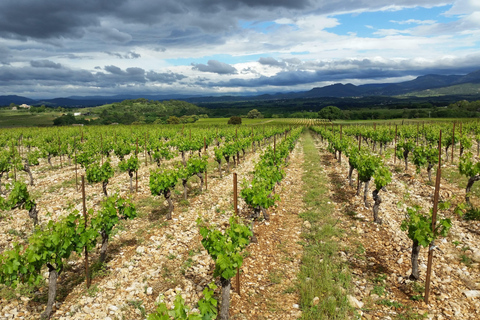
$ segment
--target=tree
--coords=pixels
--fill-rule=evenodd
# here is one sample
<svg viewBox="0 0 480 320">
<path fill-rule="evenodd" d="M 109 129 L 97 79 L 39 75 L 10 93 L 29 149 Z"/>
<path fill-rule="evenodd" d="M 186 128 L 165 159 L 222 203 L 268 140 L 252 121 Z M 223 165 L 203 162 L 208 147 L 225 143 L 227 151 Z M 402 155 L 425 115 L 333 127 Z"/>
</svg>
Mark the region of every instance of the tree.
<svg viewBox="0 0 480 320">
<path fill-rule="evenodd" d="M 167 123 L 170 124 L 178 124 L 180 123 L 180 119 L 178 117 L 174 116 L 170 116 L 167 120 Z"/>
<path fill-rule="evenodd" d="M 241 124 L 242 122 L 242 121 L 241 117 L 237 116 L 233 116 L 228 120 L 228 124 Z"/>
<path fill-rule="evenodd" d="M 318 112 L 318 117 L 322 119 L 334 120 L 338 119 L 342 119 L 344 118 L 344 114 L 343 113 L 338 107 L 332 106 L 328 106 L 323 108 Z"/>
<path fill-rule="evenodd" d="M 247 118 L 252 118 L 250 119 L 257 118 L 263 118 L 263 116 L 257 109 L 253 109 L 249 111 L 247 115 Z"/>
</svg>

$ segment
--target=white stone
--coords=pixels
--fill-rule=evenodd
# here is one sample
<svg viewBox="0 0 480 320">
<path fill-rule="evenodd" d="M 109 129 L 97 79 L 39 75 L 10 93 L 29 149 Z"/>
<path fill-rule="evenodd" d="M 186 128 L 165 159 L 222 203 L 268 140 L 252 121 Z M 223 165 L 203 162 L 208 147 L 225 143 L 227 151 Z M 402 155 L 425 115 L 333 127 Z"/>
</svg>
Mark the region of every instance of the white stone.
<svg viewBox="0 0 480 320">
<path fill-rule="evenodd" d="M 152 295 L 153 293 L 153 288 L 152 287 L 148 287 L 146 292 L 148 296 L 149 295 Z"/>
<path fill-rule="evenodd" d="M 480 291 L 478 290 L 465 290 L 467 291 L 463 291 L 463 294 L 468 298 L 473 298 L 480 297 Z"/>
<path fill-rule="evenodd" d="M 360 301 L 354 297 L 350 295 L 348 295 L 347 298 L 349 303 L 352 307 L 357 308 L 359 309 L 363 307 L 364 303 Z"/>
</svg>

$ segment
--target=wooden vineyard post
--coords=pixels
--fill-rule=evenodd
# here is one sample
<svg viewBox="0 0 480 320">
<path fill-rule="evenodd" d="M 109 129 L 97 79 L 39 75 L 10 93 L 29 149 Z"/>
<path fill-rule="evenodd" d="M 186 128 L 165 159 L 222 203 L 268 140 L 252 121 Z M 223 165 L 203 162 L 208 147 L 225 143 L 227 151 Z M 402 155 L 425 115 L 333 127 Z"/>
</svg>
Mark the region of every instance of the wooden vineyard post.
<svg viewBox="0 0 480 320">
<path fill-rule="evenodd" d="M 359 152 L 360 154 L 361 146 L 361 141 L 362 137 L 360 133 L 358 141 L 358 146 Z M 360 186 L 360 182 L 358 170 L 357 171 L 357 190 L 359 190 Z"/>
<path fill-rule="evenodd" d="M 274 164 L 276 164 L 276 135 L 274 135 L 274 150 L 273 148 L 274 154 Z"/>
<path fill-rule="evenodd" d="M 451 162 L 453 165 L 454 156 L 455 140 L 455 122 L 453 123 L 452 140 L 452 149 L 451 158 Z"/>
<path fill-rule="evenodd" d="M 145 146 L 144 150 L 145 162 L 145 166 L 149 165 L 147 163 L 147 135 L 145 132 Z"/>
<path fill-rule="evenodd" d="M 15 157 L 15 152 L 14 143 L 12 139 L 12 152 L 14 172 L 14 180 L 16 183 L 16 172 Z"/>
<path fill-rule="evenodd" d="M 398 127 L 399 126 L 395 125 L 395 131 L 394 146 L 394 165 L 396 164 L 396 160 L 397 144 L 397 131 Z"/>
<path fill-rule="evenodd" d="M 463 123 L 461 122 L 459 123 L 460 127 L 459 129 L 460 133 L 460 137 L 462 137 L 462 133 L 463 133 L 462 129 L 462 125 Z M 462 143 L 460 139 L 459 157 L 460 159 L 460 153 L 462 149 Z"/>
<path fill-rule="evenodd" d="M 418 147 L 419 133 L 419 124 L 417 121 L 417 129 L 416 140 L 416 144 Z"/>
<path fill-rule="evenodd" d="M 208 181 L 207 166 L 205 169 L 205 190 L 208 190 Z"/>
<path fill-rule="evenodd" d="M 60 163 L 60 167 L 63 168 L 62 159 L 61 149 L 61 145 L 60 136 L 58 138 L 59 155 Z"/>
<path fill-rule="evenodd" d="M 136 193 L 138 193 L 138 170 L 135 171 L 136 187 Z M 137 136 L 136 143 L 136 157 L 138 157 L 138 138 Z"/>
<path fill-rule="evenodd" d="M 233 187 L 234 207 L 234 211 L 236 216 L 238 216 L 238 201 L 237 182 L 237 173 L 233 173 Z M 240 272 L 239 268 L 237 268 L 236 279 L 236 291 L 239 296 L 240 296 Z"/>
<path fill-rule="evenodd" d="M 341 162 L 342 158 L 341 160 L 342 156 L 342 152 L 340 150 L 339 153 L 339 163 L 341 167 Z M 342 141 L 342 125 L 340 125 L 340 141 Z"/>
<path fill-rule="evenodd" d="M 87 214 L 86 205 L 85 186 L 85 180 L 84 175 L 81 176 L 82 184 L 82 195 L 83 209 L 83 213 L 85 225 L 85 231 L 87 228 Z M 88 253 L 87 246 L 84 247 L 85 253 L 85 271 L 87 286 L 87 288 L 90 288 L 91 282 L 90 275 L 89 277 L 88 262 Z"/>
<path fill-rule="evenodd" d="M 76 148 L 76 137 L 74 137 L 74 153 L 75 169 L 75 180 L 76 190 L 78 193 L 78 180 L 77 165 Z"/>
<path fill-rule="evenodd" d="M 208 180 L 207 176 L 208 177 L 207 171 L 208 164 L 207 166 L 206 168 L 205 166 L 205 190 L 208 190 Z M 204 137 L 204 152 L 206 155 L 206 147 L 207 149 L 206 142 L 206 137 Z M 207 165 L 208 163 L 207 161 Z"/>
<path fill-rule="evenodd" d="M 439 194 L 441 175 L 441 135 L 442 133 L 440 129 L 439 146 L 438 144 L 439 154 L 439 159 L 436 177 L 434 200 L 432 214 L 432 229 L 435 233 L 437 211 L 438 209 Z M 428 255 L 427 270 L 425 290 L 425 295 L 424 300 L 427 305 L 429 302 L 430 285 L 432 266 L 434 245 L 432 241 L 429 246 Z"/>
<path fill-rule="evenodd" d="M 101 153 L 101 164 L 103 167 L 103 139 L 102 134 L 100 134 L 101 146 L 100 155 Z"/>
</svg>

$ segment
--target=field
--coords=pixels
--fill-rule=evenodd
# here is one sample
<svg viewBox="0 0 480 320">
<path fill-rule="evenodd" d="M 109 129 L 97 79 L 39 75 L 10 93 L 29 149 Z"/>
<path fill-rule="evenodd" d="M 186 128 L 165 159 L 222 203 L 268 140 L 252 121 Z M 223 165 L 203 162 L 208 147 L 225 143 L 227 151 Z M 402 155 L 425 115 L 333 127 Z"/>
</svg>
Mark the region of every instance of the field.
<svg viewBox="0 0 480 320">
<path fill-rule="evenodd" d="M 45 126 L 49 126 L 53 125 L 53 120 L 61 115 L 61 114 L 57 112 L 47 113 L 31 114 L 27 112 L 23 111 L 0 110 L 0 127 L 28 127 Z"/>
<path fill-rule="evenodd" d="M 478 162 L 476 135 L 479 128 L 476 122 L 457 123 L 457 141 L 452 135 L 452 122 L 418 125 L 398 122 L 398 138 L 391 122 L 349 126 L 345 123 L 310 126 L 311 120 L 293 119 L 245 119 L 242 126 L 226 126 L 227 119 L 201 119 L 194 124 L 182 126 L 128 126 L 6 129 L 2 131 L 1 178 L 2 207 L 0 215 L 0 271 L 0 319 L 38 319 L 48 306 L 53 267 L 59 272 L 55 302 L 50 313 L 52 319 L 145 319 L 162 302 L 169 309 L 175 307 L 181 296 L 185 305 L 199 312 L 197 302 L 206 296 L 204 289 L 213 281 L 217 284 L 212 297 L 222 305 L 226 300 L 224 293 L 230 291 L 230 319 L 478 319 L 480 315 L 479 248 L 480 223 L 477 209 L 480 204 L 480 184 L 473 184 L 468 206 L 465 201 L 467 176 L 459 172 L 460 163 Z M 86 203 L 91 226 L 109 211 L 104 205 L 104 191 L 129 199 L 136 209 L 136 214 L 114 218 L 106 252 L 98 238 L 89 251 L 89 266 L 93 284 L 86 288 L 84 250 L 48 260 L 40 267 L 28 260 L 21 260 L 23 265 L 33 268 L 28 273 L 9 270 L 9 261 L 19 261 L 6 253 L 17 250 L 13 244 L 30 245 L 26 252 L 34 252 L 34 236 L 51 237 L 49 223 L 59 225 L 71 214 L 76 225 L 81 225 L 82 195 L 78 186 L 82 174 L 91 181 L 85 185 Z M 440 129 L 444 142 L 454 141 L 447 153 L 442 145 L 442 173 L 438 222 L 448 218 L 451 228 L 436 240 L 429 306 L 424 301 L 428 249 L 421 248 L 418 257 L 419 278 L 412 278 L 412 239 L 401 226 L 408 210 L 420 206 L 425 213 L 433 206 L 436 165 L 432 171 L 432 182 L 428 181 L 425 164 L 418 163 L 419 151 L 434 150 Z M 238 220 L 252 230 L 256 240 L 241 250 L 240 288 L 233 272 L 229 277 L 232 290 L 221 288 L 224 283 L 215 270 L 222 268 L 205 246 L 202 224 L 223 232 L 236 223 L 229 219 L 235 213 L 233 173 L 238 181 Z M 15 180 L 30 183 L 30 175 L 19 166 L 28 158 L 34 182 L 21 197 L 12 197 Z M 32 204 L 33 200 L 38 211 L 39 225 L 34 227 L 28 211 Z M 102 185 L 105 163 L 110 163 L 112 171 L 105 189 Z M 394 159 L 394 152 L 412 147 L 406 169 L 402 151 Z M 128 159 L 137 159 L 136 171 L 130 177 L 127 166 Z M 348 179 L 349 165 L 356 160 L 351 186 Z M 460 146 L 473 155 L 459 159 Z M 38 281 L 30 281 L 24 274 L 38 274 Z M 114 216 L 121 215 L 120 204 L 115 202 Z M 176 177 L 169 188 L 165 181 L 171 175 Z M 382 222 L 373 222 L 375 207 Z M 189 176 L 182 176 L 185 168 L 193 168 Z M 358 177 L 370 184 L 362 183 L 357 191 Z M 359 133 L 363 137 L 357 154 Z M 375 190 L 381 199 L 371 197 Z M 32 161 L 35 153 L 39 163 Z"/>
</svg>

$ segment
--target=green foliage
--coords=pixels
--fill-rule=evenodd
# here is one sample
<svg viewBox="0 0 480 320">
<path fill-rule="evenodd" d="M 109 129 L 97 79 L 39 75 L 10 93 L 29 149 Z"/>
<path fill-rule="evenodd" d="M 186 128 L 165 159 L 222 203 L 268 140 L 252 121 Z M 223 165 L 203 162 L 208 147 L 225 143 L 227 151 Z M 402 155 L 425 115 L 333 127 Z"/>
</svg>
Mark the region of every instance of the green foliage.
<svg viewBox="0 0 480 320">
<path fill-rule="evenodd" d="M 263 118 L 263 116 L 257 109 L 253 109 L 249 111 L 247 115 L 247 118 L 253 119 L 256 118 Z"/>
<path fill-rule="evenodd" d="M 237 125 L 242 124 L 242 120 L 241 117 L 237 116 L 233 116 L 228 120 L 227 124 L 232 124 Z"/>
<path fill-rule="evenodd" d="M 108 182 L 108 180 L 114 176 L 114 170 L 111 165 L 109 161 L 107 161 L 101 166 L 97 163 L 95 163 L 86 169 L 86 176 L 88 183 Z"/>
<path fill-rule="evenodd" d="M 219 230 L 209 228 L 209 226 L 203 224 L 200 218 L 196 221 L 200 229 L 199 231 L 203 238 L 201 242 L 204 247 L 215 262 L 215 267 L 214 276 L 220 276 L 226 279 L 230 279 L 236 274 L 236 270 L 242 266 L 243 258 L 241 252 L 249 243 L 249 238 L 253 235 L 248 226 L 236 222 L 238 217 L 232 216 L 229 221 L 230 225 L 223 233 Z"/>
<path fill-rule="evenodd" d="M 474 163 L 472 159 L 474 159 L 473 155 L 470 151 L 461 156 L 458 167 L 460 173 L 468 178 L 471 178 L 480 175 L 480 162 L 476 162 Z"/>
<path fill-rule="evenodd" d="M 128 172 L 130 176 L 131 175 L 139 169 L 139 162 L 137 157 L 135 156 L 131 156 L 128 160 L 124 160 L 119 163 L 119 167 L 122 172 Z"/>
<path fill-rule="evenodd" d="M 173 309 L 169 311 L 165 303 L 160 303 L 157 307 L 156 311 L 148 316 L 147 320 L 168 320 L 172 319 L 177 320 L 212 320 L 217 318 L 217 300 L 213 299 L 214 290 L 218 287 L 212 282 L 203 291 L 204 297 L 198 301 L 198 307 L 200 313 L 192 313 L 189 308 L 185 306 L 185 302 L 181 295 L 176 296 Z"/>
<path fill-rule="evenodd" d="M 337 107 L 333 106 L 329 106 L 322 108 L 318 113 L 318 118 L 323 119 L 333 120 L 340 119 L 344 119 L 344 115 L 342 111 L 342 110 Z"/>
<path fill-rule="evenodd" d="M 19 208 L 29 210 L 35 205 L 35 201 L 31 199 L 31 197 L 27 189 L 27 185 L 22 182 L 18 181 L 13 184 L 13 187 L 10 193 L 6 199 L 0 197 L 0 210 L 10 210 L 15 208 Z"/>
<path fill-rule="evenodd" d="M 379 157 L 373 154 L 365 152 L 360 152 L 357 161 L 357 169 L 359 176 L 360 181 L 365 182 L 369 181 L 374 175 L 377 169 L 382 163 L 382 159 Z M 388 180 L 387 176 L 385 174 L 384 183 Z M 385 172 L 383 169 L 382 171 L 384 174 Z M 379 178 L 383 176 L 379 175 Z M 379 183 L 381 181 L 380 178 Z"/>
<path fill-rule="evenodd" d="M 167 124 L 178 124 L 180 123 L 180 119 L 178 117 L 174 116 L 170 116 L 167 120 Z"/>
<path fill-rule="evenodd" d="M 380 190 L 392 181 L 392 175 L 388 167 L 382 164 L 375 171 L 373 176 L 375 184 L 376 190 Z"/>
<path fill-rule="evenodd" d="M 89 212 L 89 216 L 93 216 L 91 220 L 91 228 L 94 230 L 103 232 L 109 237 L 113 229 L 118 223 L 122 219 L 133 219 L 137 216 L 137 212 L 135 207 L 131 200 L 122 198 L 117 194 L 113 195 L 115 196 L 107 197 L 103 202 L 102 200 L 101 208 L 95 216 L 91 208 Z"/>
<path fill-rule="evenodd" d="M 418 206 L 414 206 L 413 208 L 407 208 L 407 214 L 406 219 L 402 220 L 401 229 L 403 231 L 407 231 L 408 237 L 412 240 L 417 242 L 424 247 L 426 247 L 439 236 L 445 237 L 452 225 L 450 218 L 441 219 L 437 222 L 435 230 L 432 230 L 432 217 L 431 213 L 425 214 L 420 211 L 422 209 Z"/>
<path fill-rule="evenodd" d="M 150 177 L 149 184 L 152 195 L 160 195 L 174 188 L 178 182 L 179 177 L 179 173 L 177 169 L 168 169 L 164 170 L 158 170 L 150 172 Z"/>
<path fill-rule="evenodd" d="M 397 144 L 397 149 L 396 154 L 397 158 L 403 160 L 407 161 L 409 153 L 413 151 L 415 147 L 415 143 L 413 139 L 407 139 L 404 141 L 399 141 Z"/>
</svg>

